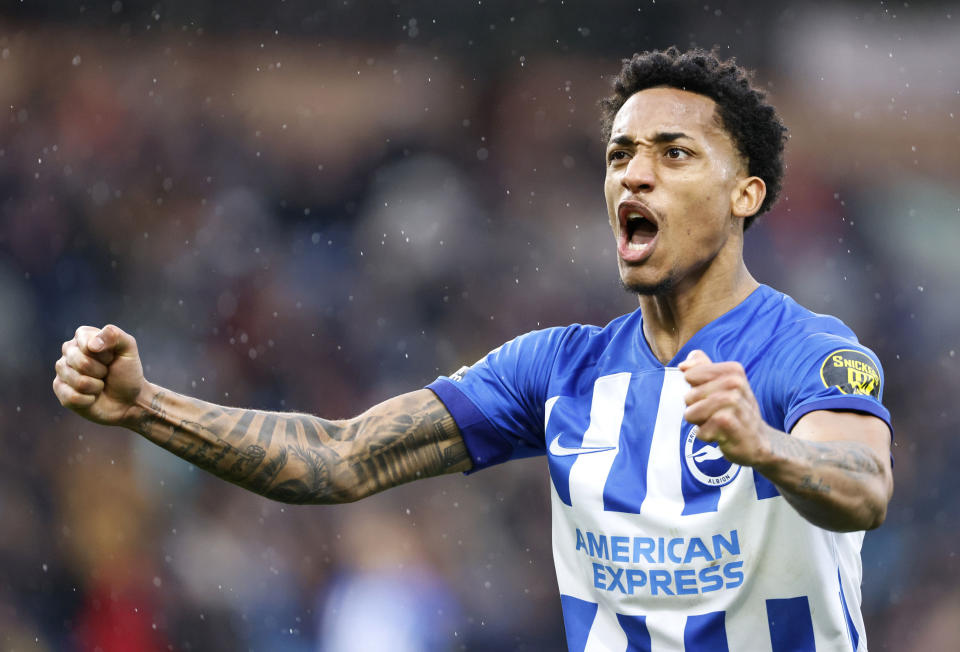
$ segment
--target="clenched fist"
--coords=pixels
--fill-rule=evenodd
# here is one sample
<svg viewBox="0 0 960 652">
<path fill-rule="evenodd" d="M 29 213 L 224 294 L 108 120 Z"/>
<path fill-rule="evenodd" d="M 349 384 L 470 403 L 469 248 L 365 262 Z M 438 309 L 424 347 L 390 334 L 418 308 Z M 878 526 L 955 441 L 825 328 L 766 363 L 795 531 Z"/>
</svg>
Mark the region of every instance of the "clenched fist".
<svg viewBox="0 0 960 652">
<path fill-rule="evenodd" d="M 135 340 L 132 336 L 112 324 L 101 329 L 84 325 L 78 328 L 73 339 L 63 343 L 61 357 L 55 364 L 56 375 L 53 381 L 53 390 L 62 405 L 95 422 L 107 425 L 124 425 L 128 419 L 137 398 L 146 384 Z"/>
<path fill-rule="evenodd" d="M 737 464 L 755 466 L 765 461 L 770 454 L 769 426 L 763 421 L 758 404 L 742 366 L 736 362 L 712 362 L 704 352 L 695 349 L 679 366 L 691 388 L 685 398 L 687 408 L 683 416 L 688 422 L 698 426 L 697 438 L 707 442 L 716 442 L 725 458 Z"/>
</svg>

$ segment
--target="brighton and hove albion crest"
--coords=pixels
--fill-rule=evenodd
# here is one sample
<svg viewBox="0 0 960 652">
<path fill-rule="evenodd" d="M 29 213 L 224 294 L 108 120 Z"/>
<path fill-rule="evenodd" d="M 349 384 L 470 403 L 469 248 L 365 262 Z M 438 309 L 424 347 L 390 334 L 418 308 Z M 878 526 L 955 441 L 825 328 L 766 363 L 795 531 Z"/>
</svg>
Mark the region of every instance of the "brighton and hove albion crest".
<svg viewBox="0 0 960 652">
<path fill-rule="evenodd" d="M 724 458 L 720 449 L 716 443 L 708 443 L 697 438 L 698 427 L 694 426 L 687 434 L 684 447 L 684 459 L 687 467 L 696 480 L 703 484 L 716 487 L 726 485 L 736 477 L 740 469 L 740 465 L 735 464 Z"/>
</svg>

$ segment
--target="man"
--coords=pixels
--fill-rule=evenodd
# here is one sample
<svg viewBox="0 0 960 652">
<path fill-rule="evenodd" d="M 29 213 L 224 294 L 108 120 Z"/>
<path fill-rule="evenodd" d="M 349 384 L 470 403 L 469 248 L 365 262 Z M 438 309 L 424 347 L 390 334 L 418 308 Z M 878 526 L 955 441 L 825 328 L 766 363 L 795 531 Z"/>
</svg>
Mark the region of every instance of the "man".
<svg viewBox="0 0 960 652">
<path fill-rule="evenodd" d="M 472 365 L 423 389 L 385 401 L 353 419 L 340 420 L 221 407 L 171 392 L 145 381 L 134 339 L 115 326 L 79 328 L 57 362 L 54 389 L 62 404 L 98 423 L 125 426 L 220 477 L 277 500 L 301 503 L 346 503 L 410 480 L 449 472 L 477 470 L 516 457 L 546 453 L 552 481 L 554 556 L 570 650 L 866 650 L 860 609 L 860 547 L 864 531 L 881 525 L 892 490 L 889 414 L 880 402 L 882 378 L 879 362 L 838 319 L 809 312 L 790 298 L 753 280 L 742 259 L 744 229 L 774 202 L 781 181 L 784 128 L 763 93 L 751 87 L 745 70 L 703 51 L 670 50 L 636 55 L 624 64 L 612 96 L 603 101 L 607 167 L 605 193 L 622 283 L 639 297 L 640 309 L 600 327 L 575 325 L 523 334 Z"/>
</svg>

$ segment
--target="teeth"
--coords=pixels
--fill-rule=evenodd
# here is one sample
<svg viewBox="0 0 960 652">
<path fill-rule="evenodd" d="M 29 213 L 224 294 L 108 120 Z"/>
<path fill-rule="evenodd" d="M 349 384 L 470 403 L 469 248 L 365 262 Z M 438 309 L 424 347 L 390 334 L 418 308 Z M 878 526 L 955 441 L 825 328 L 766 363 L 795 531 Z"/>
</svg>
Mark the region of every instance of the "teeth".
<svg viewBox="0 0 960 652">
<path fill-rule="evenodd" d="M 636 212 L 632 212 L 627 214 L 626 219 L 629 220 L 638 219 L 642 219 L 643 217 L 640 213 Z"/>
<path fill-rule="evenodd" d="M 647 247 L 650 243 L 639 243 L 627 242 L 627 249 L 634 251 L 641 251 Z"/>
</svg>

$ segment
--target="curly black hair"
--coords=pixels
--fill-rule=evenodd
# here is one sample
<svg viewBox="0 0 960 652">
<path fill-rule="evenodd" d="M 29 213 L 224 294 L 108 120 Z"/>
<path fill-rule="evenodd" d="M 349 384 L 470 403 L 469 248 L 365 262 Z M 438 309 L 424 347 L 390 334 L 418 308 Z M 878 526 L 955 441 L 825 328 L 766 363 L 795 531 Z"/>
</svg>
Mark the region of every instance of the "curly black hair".
<svg viewBox="0 0 960 652">
<path fill-rule="evenodd" d="M 664 51 L 652 51 L 634 54 L 632 58 L 623 60 L 623 67 L 613 83 L 614 93 L 600 100 L 603 141 L 609 140 L 614 117 L 627 100 L 635 93 L 653 87 L 666 86 L 701 94 L 715 101 L 721 125 L 732 139 L 739 152 L 748 162 L 748 174 L 762 178 L 766 185 L 766 196 L 757 213 L 745 219 L 744 228 L 748 228 L 758 216 L 772 208 L 780 191 L 784 172 L 783 153 L 787 130 L 772 105 L 766 103 L 766 93 L 751 84 L 751 72 L 737 65 L 733 59 L 723 60 L 714 52 L 697 49 L 682 52 L 674 46 Z"/>
</svg>

